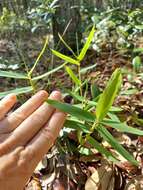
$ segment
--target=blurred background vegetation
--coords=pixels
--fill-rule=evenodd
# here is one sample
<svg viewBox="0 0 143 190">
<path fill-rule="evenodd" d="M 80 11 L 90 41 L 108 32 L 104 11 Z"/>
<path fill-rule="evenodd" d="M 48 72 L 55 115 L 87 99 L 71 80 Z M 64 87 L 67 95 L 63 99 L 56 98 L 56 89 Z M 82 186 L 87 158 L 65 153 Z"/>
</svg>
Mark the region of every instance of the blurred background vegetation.
<svg viewBox="0 0 143 190">
<path fill-rule="evenodd" d="M 85 42 L 85 40 L 94 24 L 96 30 L 92 44 L 88 52 L 87 60 L 92 64 L 96 62 L 102 62 L 104 57 L 106 57 L 107 63 L 109 61 L 108 67 L 112 67 L 114 61 L 114 57 L 120 57 L 120 65 L 124 62 L 130 62 L 130 66 L 136 71 L 140 70 L 142 60 L 143 44 L 143 39 L 142 35 L 143 29 L 143 1 L 139 0 L 87 0 L 43 0 L 1 0 L 0 5 L 0 68 L 5 70 L 25 70 L 26 67 L 31 67 L 34 63 L 43 45 L 46 36 L 48 36 L 49 44 L 40 62 L 44 64 L 37 68 L 38 75 L 39 74 L 43 73 L 43 70 L 49 71 L 58 64 L 51 52 L 50 48 L 60 51 L 66 54 L 70 54 L 71 53 L 64 44 L 59 36 L 60 35 L 77 55 Z M 89 58 L 93 56 L 93 60 Z M 115 62 L 119 61 L 117 58 Z"/>
<path fill-rule="evenodd" d="M 125 0 L 121 1 L 117 0 L 70 0 L 61 0 L 63 1 L 54 0 L 1 0 L 0 5 L 0 38 L 3 39 L 5 38 L 13 42 L 16 46 L 20 46 L 20 42 L 29 39 L 36 37 L 42 39 L 45 35 L 49 35 L 50 41 L 50 47 L 54 46 L 56 49 L 60 49 L 64 52 L 68 53 L 66 48 L 60 41 L 58 34 L 60 34 L 71 48 L 75 51 L 79 51 L 81 45 L 85 42 L 85 38 L 91 29 L 92 26 L 95 25 L 96 31 L 92 46 L 96 53 L 100 53 L 105 50 L 108 51 L 112 51 L 114 50 L 119 52 L 126 53 L 130 51 L 132 56 L 134 48 L 142 48 L 143 38 L 142 39 L 143 23 L 143 1 L 139 0 Z M 138 56 L 141 51 L 141 49 L 136 51 Z M 26 54 L 22 47 L 22 53 Z M 1 61 L 5 58 L 1 56 Z M 4 62 L 8 62 L 5 59 Z M 19 63 L 24 61 L 18 61 Z M 30 58 L 30 62 L 32 61 Z"/>
</svg>

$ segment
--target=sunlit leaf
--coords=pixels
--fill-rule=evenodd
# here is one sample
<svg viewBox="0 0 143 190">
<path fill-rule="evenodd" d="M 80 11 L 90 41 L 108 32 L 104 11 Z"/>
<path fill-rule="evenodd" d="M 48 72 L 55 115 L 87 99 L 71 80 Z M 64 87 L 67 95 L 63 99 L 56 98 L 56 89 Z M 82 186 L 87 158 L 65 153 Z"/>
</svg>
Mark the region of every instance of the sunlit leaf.
<svg viewBox="0 0 143 190">
<path fill-rule="evenodd" d="M 93 151 L 92 153 L 91 149 L 83 147 L 81 147 L 79 151 L 80 154 L 90 156 L 88 155 L 93 155 Z"/>
<path fill-rule="evenodd" d="M 91 137 L 89 137 L 88 142 L 102 154 L 107 158 L 112 161 L 117 163 L 118 162 L 120 161 L 116 159 L 111 153 L 112 152 L 107 151 L 102 145 L 93 138 Z"/>
<path fill-rule="evenodd" d="M 82 50 L 81 51 L 80 55 L 78 57 L 79 62 L 82 61 L 85 56 L 87 51 L 89 48 L 94 36 L 95 30 L 95 28 L 94 25 L 90 33 L 84 46 Z"/>
<path fill-rule="evenodd" d="M 130 95 L 135 94 L 139 92 L 138 89 L 134 88 L 134 89 L 125 90 L 120 93 L 122 95 L 128 95 L 126 96 Z"/>
<path fill-rule="evenodd" d="M 77 95 L 77 94 L 70 91 L 67 92 L 74 98 L 74 99 L 79 101 L 82 102 L 84 101 L 84 97 L 82 97 L 79 95 Z M 123 110 L 121 108 L 112 106 L 109 110 L 111 112 L 120 112 Z M 88 100 L 86 100 L 87 104 L 87 105 L 96 107 L 97 106 L 97 102 Z"/>
<path fill-rule="evenodd" d="M 0 92 L 0 98 L 2 98 L 9 94 L 13 93 L 17 95 L 22 94 L 29 93 L 27 92 L 32 92 L 33 90 L 31 86 L 27 87 L 17 88 L 16 89 L 3 92 Z"/>
<path fill-rule="evenodd" d="M 103 124 L 109 127 L 109 126 L 122 132 L 124 132 L 137 135 L 142 136 L 143 136 L 143 131 L 136 128 L 131 127 L 126 124 L 126 123 L 114 121 L 115 120 L 106 119 L 104 120 L 103 120 L 102 124 Z"/>
<path fill-rule="evenodd" d="M 71 128 L 72 129 L 79 130 L 79 129 L 83 131 L 85 133 L 90 133 L 89 127 L 86 125 L 81 123 L 81 122 L 73 120 L 66 120 L 65 124 L 63 125 L 67 128 Z"/>
<path fill-rule="evenodd" d="M 68 50 L 73 54 L 76 59 L 77 59 L 77 57 L 74 52 L 69 45 L 68 45 L 60 34 L 58 34 L 60 39 L 65 46 L 65 48 L 66 46 Z"/>
<path fill-rule="evenodd" d="M 52 74 L 63 68 L 67 63 L 66 61 L 65 63 L 64 63 L 58 67 L 56 67 L 56 68 L 49 71 L 43 74 L 36 77 L 32 78 L 32 81 L 36 81 L 47 77 Z"/>
<path fill-rule="evenodd" d="M 133 52 L 136 53 L 143 53 L 143 48 L 134 48 Z"/>
<path fill-rule="evenodd" d="M 80 65 L 79 61 L 75 60 L 76 59 L 70 58 L 70 57 L 60 53 L 58 51 L 52 50 L 52 53 L 58 57 L 62 59 L 63 59 L 63 60 L 76 65 Z"/>
<path fill-rule="evenodd" d="M 118 153 L 124 157 L 124 158 L 130 162 L 135 165 L 138 165 L 138 163 L 134 158 L 128 151 L 123 148 L 123 146 L 121 146 L 118 142 L 109 132 L 106 128 L 100 125 L 101 126 L 96 129 L 98 130 L 100 134 L 104 139 L 105 140 L 117 151 L 118 151 Z"/>
<path fill-rule="evenodd" d="M 106 115 L 113 103 L 118 91 L 119 91 L 120 85 L 121 87 L 122 78 L 120 69 L 116 69 L 114 73 L 112 75 L 104 91 L 103 92 L 100 96 L 99 100 L 97 104 L 96 111 L 96 116 L 98 121 L 101 121 Z"/>
<path fill-rule="evenodd" d="M 74 116 L 79 119 L 87 121 L 91 122 L 89 121 L 93 121 L 95 120 L 95 116 L 89 112 L 86 111 L 74 106 L 70 105 L 71 104 L 61 103 L 60 102 L 53 100 L 49 99 L 48 98 L 47 103 L 52 105 L 54 107 L 73 116 Z"/>
<path fill-rule="evenodd" d="M 0 77 L 12 78 L 19 79 L 28 79 L 28 76 L 24 73 L 18 73 L 10 71 L 0 71 Z"/>
<path fill-rule="evenodd" d="M 91 87 L 91 94 L 93 99 L 97 98 L 101 93 L 100 90 L 96 84 L 92 84 Z"/>
<path fill-rule="evenodd" d="M 81 82 L 76 76 L 70 68 L 70 67 L 67 66 L 65 67 L 67 72 L 71 78 L 75 83 L 76 84 L 79 86 L 81 85 Z"/>
<path fill-rule="evenodd" d="M 87 67 L 81 68 L 80 73 L 82 74 L 86 74 L 87 72 L 87 71 L 91 70 L 97 66 L 96 64 L 92 65 Z"/>
<path fill-rule="evenodd" d="M 134 58 L 132 62 L 133 67 L 136 72 L 139 72 L 140 69 L 142 64 L 141 59 L 139 56 L 138 56 L 134 57 Z"/>
<path fill-rule="evenodd" d="M 47 36 L 43 47 L 36 60 L 33 66 L 29 72 L 29 75 L 31 75 L 36 67 L 38 63 L 43 55 L 47 47 L 48 43 L 48 38 Z"/>
</svg>

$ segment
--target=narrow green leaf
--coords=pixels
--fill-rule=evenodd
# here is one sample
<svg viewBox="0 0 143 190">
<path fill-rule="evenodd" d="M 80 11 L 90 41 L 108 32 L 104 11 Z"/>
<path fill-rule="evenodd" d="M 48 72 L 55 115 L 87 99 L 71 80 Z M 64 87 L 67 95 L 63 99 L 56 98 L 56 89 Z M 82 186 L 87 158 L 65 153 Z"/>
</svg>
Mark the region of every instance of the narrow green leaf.
<svg viewBox="0 0 143 190">
<path fill-rule="evenodd" d="M 65 67 L 67 72 L 71 78 L 75 83 L 76 84 L 79 86 L 81 85 L 81 82 L 76 76 L 70 68 L 70 67 L 67 66 Z"/>
<path fill-rule="evenodd" d="M 106 128 L 100 125 L 97 129 L 98 130 L 100 134 L 104 139 L 105 140 L 117 151 L 118 151 L 118 153 L 124 157 L 124 158 L 130 162 L 135 165 L 138 165 L 138 163 L 134 158 L 128 151 L 123 148 L 123 146 L 121 146 L 118 142 L 109 132 Z"/>
<path fill-rule="evenodd" d="M 66 61 L 65 63 L 64 63 L 58 67 L 56 67 L 56 68 L 49 71 L 43 74 L 36 77 L 32 78 L 32 81 L 36 81 L 47 77 L 52 74 L 63 68 L 67 63 Z"/>
<path fill-rule="evenodd" d="M 143 25 L 135 25 L 135 27 L 136 29 L 143 30 Z"/>
<path fill-rule="evenodd" d="M 138 93 L 139 92 L 138 89 L 134 88 L 134 89 L 125 90 L 120 93 L 122 95 L 126 95 L 127 96 Z"/>
<path fill-rule="evenodd" d="M 79 61 L 76 60 L 65 55 L 58 52 L 59 51 L 52 50 L 52 53 L 58 57 L 62 59 L 63 59 L 63 60 L 76 65 L 80 65 Z"/>
<path fill-rule="evenodd" d="M 124 132 L 137 135 L 142 136 L 143 136 L 143 131 L 136 128 L 131 127 L 126 124 L 126 123 L 119 122 L 112 120 L 108 119 L 104 119 L 106 120 L 103 120 L 102 124 L 107 125 L 105 126 L 109 126 L 122 132 Z"/>
<path fill-rule="evenodd" d="M 101 93 L 100 90 L 96 84 L 95 83 L 91 85 L 91 94 L 93 99 L 97 98 Z"/>
<path fill-rule="evenodd" d="M 143 119 L 139 118 L 137 114 L 135 113 L 133 113 L 132 116 L 132 120 L 138 125 L 143 127 Z"/>
<path fill-rule="evenodd" d="M 79 130 L 79 129 L 83 131 L 85 133 L 90 133 L 89 126 L 86 125 L 81 123 L 81 122 L 73 120 L 66 120 L 65 124 L 63 125 L 67 128 L 71 128 L 72 129 Z"/>
<path fill-rule="evenodd" d="M 77 57 L 71 47 L 68 45 L 60 34 L 58 34 L 59 37 L 62 42 L 65 46 L 66 48 L 67 46 L 67 48 L 73 55 L 77 60 Z"/>
<path fill-rule="evenodd" d="M 31 75 L 36 67 L 38 63 L 43 55 L 47 47 L 48 43 L 48 38 L 47 36 L 43 47 L 35 62 L 33 66 L 29 72 L 29 75 Z"/>
<path fill-rule="evenodd" d="M 143 48 L 134 48 L 133 53 L 143 53 Z"/>
<path fill-rule="evenodd" d="M 60 102 L 53 100 L 49 99 L 48 98 L 47 103 L 52 105 L 54 107 L 73 116 L 77 117 L 76 118 L 90 122 L 93 122 L 95 120 L 95 116 L 89 112 L 86 111 L 74 106 L 70 105 L 71 104 L 61 103 Z"/>
<path fill-rule="evenodd" d="M 70 91 L 67 92 L 75 99 L 81 102 L 85 101 L 84 100 L 84 97 L 81 96 L 76 94 L 77 93 L 74 93 Z M 120 112 L 123 110 L 121 108 L 112 106 L 109 110 L 111 112 Z M 97 106 L 97 102 L 92 101 L 88 100 L 86 100 L 87 104 L 87 105 L 91 106 L 95 106 L 96 107 Z"/>
<path fill-rule="evenodd" d="M 87 72 L 87 71 L 91 70 L 97 66 L 97 64 L 95 64 L 90 66 L 82 68 L 81 67 L 80 73 L 82 74 L 86 74 Z"/>
<path fill-rule="evenodd" d="M 95 30 L 95 28 L 94 25 L 90 33 L 84 46 L 79 56 L 78 57 L 79 62 L 82 61 L 86 54 L 86 53 L 89 48 L 94 36 Z"/>
<path fill-rule="evenodd" d="M 121 85 L 122 80 L 121 71 L 120 69 L 116 69 L 114 73 L 112 75 L 104 91 L 103 92 L 100 96 L 99 100 L 97 104 L 96 111 L 96 116 L 98 121 L 101 121 L 106 115 L 113 103 L 119 89 Z"/>
<path fill-rule="evenodd" d="M 0 77 L 12 78 L 19 79 L 28 79 L 28 76 L 24 73 L 18 73 L 10 71 L 0 71 Z"/>
<path fill-rule="evenodd" d="M 111 153 L 112 152 L 107 151 L 102 145 L 93 138 L 91 137 L 89 137 L 88 142 L 102 154 L 107 158 L 113 162 L 116 163 L 120 161 L 116 159 Z"/>
<path fill-rule="evenodd" d="M 140 57 L 138 56 L 134 57 L 134 58 L 132 62 L 133 67 L 135 71 L 135 72 L 139 72 L 142 65 L 142 62 Z"/>
<path fill-rule="evenodd" d="M 109 111 L 107 115 L 111 118 L 110 119 L 113 121 L 115 121 L 119 123 L 120 122 L 121 123 L 120 119 L 118 118 L 117 114 L 115 114 L 110 112 Z M 106 120 L 106 119 L 105 118 L 105 120 Z"/>
<path fill-rule="evenodd" d="M 0 98 L 2 98 L 9 94 L 13 93 L 17 95 L 19 94 L 23 94 L 33 91 L 32 87 L 30 86 L 28 87 L 16 88 L 16 89 L 4 92 L 0 92 Z"/>
</svg>

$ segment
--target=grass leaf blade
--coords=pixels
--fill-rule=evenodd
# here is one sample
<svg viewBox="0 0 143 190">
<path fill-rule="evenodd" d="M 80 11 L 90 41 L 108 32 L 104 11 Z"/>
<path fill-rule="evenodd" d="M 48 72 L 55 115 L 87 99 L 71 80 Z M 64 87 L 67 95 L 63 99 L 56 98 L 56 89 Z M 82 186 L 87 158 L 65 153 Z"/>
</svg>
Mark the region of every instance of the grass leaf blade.
<svg viewBox="0 0 143 190">
<path fill-rule="evenodd" d="M 72 58 L 70 58 L 70 57 L 60 53 L 61 52 L 59 52 L 55 50 L 51 50 L 53 54 L 67 62 L 77 65 L 80 65 L 80 63 L 76 60 Z"/>
<path fill-rule="evenodd" d="M 105 89 L 101 95 L 100 96 L 99 100 L 97 104 L 96 111 L 96 116 L 98 121 L 101 121 L 106 115 L 113 103 L 118 91 L 121 86 L 122 80 L 121 70 L 120 69 L 116 69 L 114 73 L 112 75 Z"/>
<path fill-rule="evenodd" d="M 86 54 L 87 50 L 88 50 L 91 43 L 93 39 L 95 31 L 95 28 L 94 25 L 90 33 L 84 46 L 82 50 L 81 51 L 80 55 L 78 57 L 79 62 L 82 61 Z"/>
<path fill-rule="evenodd" d="M 70 67 L 67 66 L 65 67 L 67 72 L 71 78 L 75 83 L 76 84 L 78 85 L 76 86 L 80 86 L 81 84 L 81 82 L 76 76 L 70 68 Z"/>
<path fill-rule="evenodd" d="M 89 144 L 90 144 L 95 148 L 102 154 L 107 158 L 113 162 L 116 163 L 120 161 L 116 159 L 111 153 L 112 152 L 107 151 L 102 145 L 93 138 L 91 137 L 90 136 L 88 140 Z"/>
<path fill-rule="evenodd" d="M 11 71 L 0 71 L 0 77 L 12 78 L 19 79 L 28 79 L 28 77 L 27 77 L 26 73 L 18 73 Z"/>
<path fill-rule="evenodd" d="M 29 93 L 27 92 L 32 92 L 33 90 L 34 89 L 30 86 L 27 87 L 17 88 L 16 89 L 3 92 L 0 92 L 0 98 L 2 98 L 9 94 L 13 93 L 17 95 L 22 94 Z"/>
<path fill-rule="evenodd" d="M 122 132 L 124 132 L 137 135 L 142 136 L 143 136 L 143 131 L 136 128 L 131 127 L 129 126 L 125 123 L 118 122 L 108 119 L 104 119 L 106 120 L 103 120 L 102 124 L 109 126 Z"/>
<path fill-rule="evenodd" d="M 135 165 L 138 165 L 138 163 L 134 158 L 128 151 L 124 149 L 122 145 L 120 145 L 116 139 L 112 136 L 106 128 L 100 125 L 97 129 L 98 130 L 100 134 L 104 139 L 105 140 L 116 150 L 117 150 L 119 154 L 123 156 L 124 158 L 130 162 Z"/>
<path fill-rule="evenodd" d="M 69 104 L 59 102 L 54 100 L 49 99 L 48 98 L 47 103 L 58 109 L 71 115 L 76 117 L 76 118 L 90 122 L 93 122 L 95 120 L 95 116 L 89 112 L 88 112 L 77 107 L 73 106 Z"/>
</svg>

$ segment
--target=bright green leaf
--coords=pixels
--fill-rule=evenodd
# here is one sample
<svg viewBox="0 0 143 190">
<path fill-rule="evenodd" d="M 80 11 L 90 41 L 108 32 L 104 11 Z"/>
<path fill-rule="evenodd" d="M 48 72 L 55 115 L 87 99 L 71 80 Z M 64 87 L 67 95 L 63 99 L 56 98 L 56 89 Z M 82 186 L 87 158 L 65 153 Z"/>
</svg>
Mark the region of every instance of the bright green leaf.
<svg viewBox="0 0 143 190">
<path fill-rule="evenodd" d="M 35 62 L 33 66 L 29 72 L 28 74 L 31 76 L 38 63 L 43 55 L 47 47 L 48 43 L 48 38 L 47 36 L 43 47 Z"/>
<path fill-rule="evenodd" d="M 80 73 L 82 74 L 86 74 L 88 72 L 86 71 L 93 70 L 93 68 L 94 68 L 98 65 L 96 64 L 92 65 L 87 67 L 81 68 Z"/>
<path fill-rule="evenodd" d="M 134 48 L 133 52 L 136 53 L 143 53 L 143 48 Z"/>
<path fill-rule="evenodd" d="M 52 52 L 53 54 L 67 62 L 77 65 L 80 65 L 79 61 L 76 60 L 65 55 L 58 52 L 59 51 L 52 50 Z"/>
<path fill-rule="evenodd" d="M 97 98 L 100 94 L 101 93 L 100 90 L 96 84 L 92 84 L 91 87 L 91 94 L 93 99 Z"/>
<path fill-rule="evenodd" d="M 66 48 L 67 46 L 67 48 L 73 55 L 77 60 L 77 57 L 71 47 L 68 45 L 60 34 L 58 34 L 60 39 L 65 46 Z"/>
<path fill-rule="evenodd" d="M 61 103 L 60 102 L 53 100 L 49 99 L 48 98 L 47 103 L 52 105 L 54 107 L 73 116 L 77 117 L 76 118 L 90 122 L 94 121 L 95 120 L 95 116 L 89 112 L 86 111 L 74 106 L 70 105 L 71 104 Z"/>
<path fill-rule="evenodd" d="M 133 67 L 136 72 L 139 72 L 142 64 L 141 59 L 139 56 L 137 56 L 133 59 L 132 63 Z"/>
<path fill-rule="evenodd" d="M 105 140 L 117 151 L 118 151 L 118 153 L 124 157 L 124 158 L 130 162 L 135 165 L 138 165 L 138 163 L 134 158 L 128 151 L 124 149 L 122 145 L 120 145 L 116 139 L 112 136 L 106 128 L 100 125 L 97 129 L 98 130 L 100 134 L 104 139 Z"/>
<path fill-rule="evenodd" d="M 111 153 L 112 152 L 107 151 L 102 145 L 93 138 L 91 137 L 89 137 L 88 142 L 102 154 L 107 158 L 112 161 L 116 163 L 120 161 L 116 159 Z"/>
<path fill-rule="evenodd" d="M 83 99 L 85 98 L 81 96 L 76 94 L 77 93 L 74 93 L 70 91 L 67 92 L 75 99 L 81 102 L 86 101 Z M 118 107 L 113 106 L 108 110 L 111 112 L 121 112 L 122 110 L 122 109 Z M 97 102 L 88 100 L 86 100 L 87 104 L 87 105 L 96 107 L 97 106 Z"/>
<path fill-rule="evenodd" d="M 13 72 L 11 71 L 0 71 L 0 77 L 14 78 L 17 79 L 28 79 L 28 76 L 26 74 Z"/>
<path fill-rule="evenodd" d="M 136 128 L 131 127 L 126 124 L 126 123 L 119 122 L 112 120 L 108 119 L 104 119 L 106 120 L 103 120 L 102 124 L 107 125 L 105 126 L 109 126 L 122 132 L 124 132 L 137 135 L 142 136 L 143 136 L 143 131 Z"/>
<path fill-rule="evenodd" d="M 101 121 L 106 115 L 113 103 L 119 89 L 121 85 L 122 80 L 121 71 L 120 69 L 116 69 L 114 73 L 112 75 L 104 91 L 103 92 L 100 96 L 99 100 L 97 104 L 96 111 L 96 116 L 98 121 Z"/>
<path fill-rule="evenodd" d="M 79 129 L 83 131 L 85 133 L 90 133 L 89 127 L 86 125 L 81 123 L 81 122 L 73 120 L 66 120 L 65 124 L 63 125 L 67 128 L 71 128 L 72 129 L 79 130 Z"/>
<path fill-rule="evenodd" d="M 30 86 L 28 87 L 16 88 L 16 89 L 4 92 L 1 92 L 0 94 L 0 98 L 2 98 L 9 94 L 13 93 L 17 95 L 19 94 L 23 94 L 33 91 L 32 87 Z"/>
<path fill-rule="evenodd" d="M 91 149 L 83 147 L 81 147 L 79 151 L 80 154 L 88 156 L 91 155 L 93 155 L 93 151 L 92 153 Z"/>
<path fill-rule="evenodd" d="M 32 78 L 32 81 L 36 81 L 44 78 L 47 77 L 52 74 L 63 68 L 67 63 L 66 61 L 65 63 L 64 63 L 58 67 L 56 67 L 56 68 L 49 71 L 43 74 L 36 77 Z"/>
<path fill-rule="evenodd" d="M 95 30 L 95 28 L 94 25 L 90 33 L 84 46 L 82 50 L 81 51 L 80 55 L 78 57 L 79 62 L 82 61 L 85 56 L 87 51 L 89 48 L 94 36 Z"/>
<path fill-rule="evenodd" d="M 65 67 L 67 72 L 71 78 L 75 83 L 76 84 L 79 86 L 81 85 L 81 82 L 76 76 L 70 68 L 70 67 L 67 66 Z"/>
</svg>

